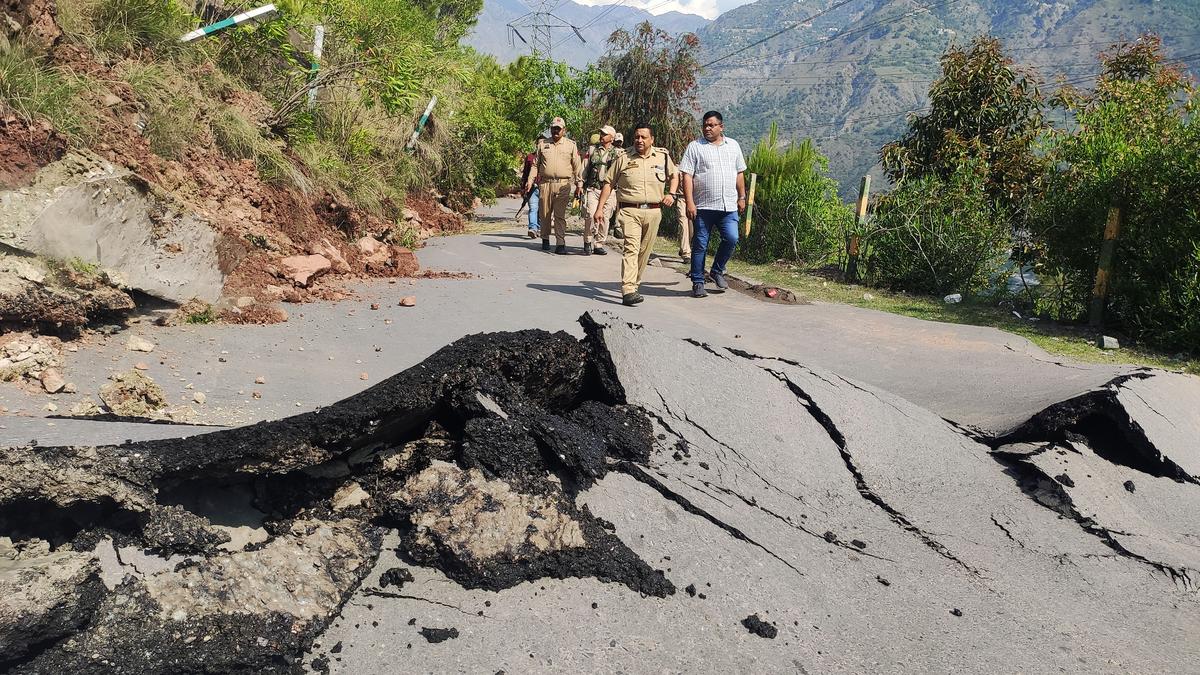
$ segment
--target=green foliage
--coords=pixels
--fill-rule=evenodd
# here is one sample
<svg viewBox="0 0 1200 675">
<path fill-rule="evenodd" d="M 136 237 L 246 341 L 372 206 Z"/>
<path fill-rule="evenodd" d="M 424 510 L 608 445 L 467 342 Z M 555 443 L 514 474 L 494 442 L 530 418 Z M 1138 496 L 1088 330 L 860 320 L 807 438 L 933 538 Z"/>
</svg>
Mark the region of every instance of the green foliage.
<svg viewBox="0 0 1200 675">
<path fill-rule="evenodd" d="M 184 318 L 184 322 L 188 324 L 208 324 L 215 323 L 218 319 L 218 315 L 214 307 L 209 304 L 204 304 L 203 308 L 189 313 Z"/>
<path fill-rule="evenodd" d="M 984 170 L 985 189 L 993 200 L 1016 215 L 1024 207 L 1027 195 L 1044 171 L 1044 161 L 1034 151 L 1034 142 L 1047 131 L 1042 113 L 1043 101 L 1035 74 L 1015 66 L 1003 53 L 999 40 L 982 35 L 965 48 L 952 45 L 941 58 L 942 76 L 930 88 L 930 113 L 910 119 L 908 131 L 899 140 L 888 144 L 880 152 L 884 169 L 894 182 L 930 176 L 946 179 L 967 165 Z"/>
<path fill-rule="evenodd" d="M 83 87 L 81 82 L 67 72 L 49 65 L 42 59 L 20 45 L 5 50 L 0 47 L 0 100 L 26 119 L 45 119 L 61 132 L 74 137 L 86 134 L 90 128 L 90 114 L 80 103 L 78 97 Z"/>
<path fill-rule="evenodd" d="M 269 242 L 265 236 L 251 233 L 247 233 L 243 236 L 249 243 L 257 248 L 264 250 L 273 250 Z"/>
<path fill-rule="evenodd" d="M 99 265 L 85 261 L 77 257 L 73 257 L 66 261 L 66 266 L 75 272 L 90 277 L 97 277 L 100 273 L 100 269 Z"/>
<path fill-rule="evenodd" d="M 748 158 L 748 172 L 758 174 L 753 225 L 750 235 L 739 244 L 738 254 L 756 263 L 784 259 L 817 267 L 829 262 L 843 250 L 843 240 L 852 221 L 852 212 L 837 198 L 837 183 L 826 176 L 828 161 L 815 148 L 810 140 L 783 146 L 778 139 L 778 127 L 773 123 L 769 135 L 759 142 Z"/>
<path fill-rule="evenodd" d="M 1002 261 L 1009 247 L 1009 225 L 1004 213 L 997 211 L 987 190 L 986 170 L 968 165 L 945 178 L 929 176 L 906 181 L 879 200 L 870 231 L 865 238 L 867 280 L 873 284 L 912 292 L 941 294 L 955 292 L 967 293 L 982 288 Z"/>
<path fill-rule="evenodd" d="M 1074 117 L 1075 125 L 1054 135 L 1051 153 L 1056 168 L 1049 174 L 1047 191 L 1034 225 L 1035 243 L 1044 248 L 1042 270 L 1061 281 L 1053 308 L 1058 319 L 1081 319 L 1092 289 L 1108 207 L 1121 208 L 1121 223 L 1109 293 L 1109 317 L 1129 333 L 1166 348 L 1200 348 L 1200 191 L 1200 123 L 1193 113 L 1197 100 L 1189 80 L 1163 60 L 1160 40 L 1146 36 L 1136 42 L 1120 44 L 1101 58 L 1102 72 L 1093 91 L 1084 93 L 1067 87 L 1055 97 L 1055 102 Z"/>
<path fill-rule="evenodd" d="M 697 59 L 699 39 L 690 32 L 672 39 L 665 31 L 655 29 L 648 21 L 637 26 L 635 34 L 619 29 L 609 38 L 609 50 L 598 65 L 611 76 L 611 80 L 598 94 L 596 107 L 600 118 L 631 138 L 634 124 L 641 120 L 653 124 L 656 145 L 668 148 L 676 158 L 680 156 L 689 141 L 696 137 L 696 125 L 693 115 L 696 111 L 696 84 L 699 67 Z"/>
<path fill-rule="evenodd" d="M 598 93 L 616 87 L 616 82 L 610 72 L 593 65 L 581 70 L 570 67 L 563 63 L 534 57 L 522 57 L 511 70 L 510 75 L 530 92 L 520 104 L 527 104 L 517 109 L 526 113 L 526 118 L 520 121 L 527 124 L 529 112 L 534 112 L 535 127 L 522 126 L 525 133 L 545 129 L 553 117 L 562 117 L 567 125 L 567 129 L 577 140 L 586 139 L 593 130 L 606 122 L 597 122 L 588 104 Z"/>
<path fill-rule="evenodd" d="M 397 224 L 386 233 L 385 240 L 389 243 L 411 249 L 417 249 L 421 244 L 421 239 L 419 230 L 410 226 L 402 224 Z"/>
</svg>

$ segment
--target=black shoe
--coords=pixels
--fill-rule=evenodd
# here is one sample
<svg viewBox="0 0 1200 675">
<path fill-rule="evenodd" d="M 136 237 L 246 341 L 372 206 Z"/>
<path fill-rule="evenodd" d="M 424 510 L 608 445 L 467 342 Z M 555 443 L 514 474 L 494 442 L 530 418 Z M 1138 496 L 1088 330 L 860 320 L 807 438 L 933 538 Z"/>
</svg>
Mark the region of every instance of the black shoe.
<svg viewBox="0 0 1200 675">
<path fill-rule="evenodd" d="M 583 255 L 588 256 L 592 255 L 593 251 L 593 244 L 589 243 L 584 243 Z"/>
<path fill-rule="evenodd" d="M 703 283 L 693 283 L 692 297 L 697 298 L 703 298 L 708 296 Z"/>
<path fill-rule="evenodd" d="M 554 253 L 557 255 L 564 255 L 567 253 L 565 245 L 559 245 L 555 246 Z"/>
<path fill-rule="evenodd" d="M 545 251 L 549 251 L 550 249 L 550 243 L 548 239 L 543 239 L 542 242 L 542 250 Z"/>
<path fill-rule="evenodd" d="M 718 288 L 723 289 L 728 289 L 728 284 L 723 274 L 715 272 L 711 272 L 711 277 L 714 283 Z"/>
<path fill-rule="evenodd" d="M 622 300 L 622 304 L 626 306 L 632 306 L 644 301 L 644 297 L 640 293 L 634 292 L 635 293 L 624 294 Z"/>
<path fill-rule="evenodd" d="M 596 255 L 607 255 L 608 253 L 604 245 L 595 246 L 592 252 Z"/>
</svg>

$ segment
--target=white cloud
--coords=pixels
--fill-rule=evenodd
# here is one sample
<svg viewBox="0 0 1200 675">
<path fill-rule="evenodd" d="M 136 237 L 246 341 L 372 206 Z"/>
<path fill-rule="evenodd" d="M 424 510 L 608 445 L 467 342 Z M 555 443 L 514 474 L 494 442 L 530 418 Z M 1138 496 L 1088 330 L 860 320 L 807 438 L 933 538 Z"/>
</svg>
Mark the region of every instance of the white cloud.
<svg viewBox="0 0 1200 675">
<path fill-rule="evenodd" d="M 720 13 L 733 7 L 748 3 L 753 0 L 628 0 L 624 5 L 649 11 L 651 14 L 658 15 L 673 11 L 699 15 L 711 20 L 716 18 Z M 608 5 L 613 3 L 607 0 L 574 0 L 580 4 L 589 6 Z"/>
</svg>

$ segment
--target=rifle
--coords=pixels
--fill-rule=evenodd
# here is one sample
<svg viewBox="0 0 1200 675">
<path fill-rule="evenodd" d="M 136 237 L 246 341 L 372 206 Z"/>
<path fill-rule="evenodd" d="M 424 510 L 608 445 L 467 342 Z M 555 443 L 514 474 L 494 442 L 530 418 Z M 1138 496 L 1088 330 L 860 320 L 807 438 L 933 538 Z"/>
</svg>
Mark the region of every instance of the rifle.
<svg viewBox="0 0 1200 675">
<path fill-rule="evenodd" d="M 527 206 L 529 202 L 534 188 L 532 188 L 525 192 L 523 200 L 517 211 L 514 215 L 514 220 L 518 220 L 522 209 L 523 209 Z"/>
</svg>

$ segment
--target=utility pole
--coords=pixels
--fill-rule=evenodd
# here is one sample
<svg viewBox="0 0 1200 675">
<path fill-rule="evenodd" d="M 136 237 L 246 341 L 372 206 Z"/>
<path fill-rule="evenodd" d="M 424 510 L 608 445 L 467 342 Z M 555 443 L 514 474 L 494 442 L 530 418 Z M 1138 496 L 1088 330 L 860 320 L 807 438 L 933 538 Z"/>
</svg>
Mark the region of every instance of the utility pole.
<svg viewBox="0 0 1200 675">
<path fill-rule="evenodd" d="M 530 48 L 530 54 L 548 59 L 552 58 L 555 31 L 559 29 L 571 29 L 582 43 L 587 44 L 578 27 L 553 14 L 553 10 L 561 4 L 561 0 L 535 0 L 527 5 L 532 11 L 507 24 L 510 44 L 515 46 L 515 38 Z"/>
</svg>

